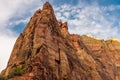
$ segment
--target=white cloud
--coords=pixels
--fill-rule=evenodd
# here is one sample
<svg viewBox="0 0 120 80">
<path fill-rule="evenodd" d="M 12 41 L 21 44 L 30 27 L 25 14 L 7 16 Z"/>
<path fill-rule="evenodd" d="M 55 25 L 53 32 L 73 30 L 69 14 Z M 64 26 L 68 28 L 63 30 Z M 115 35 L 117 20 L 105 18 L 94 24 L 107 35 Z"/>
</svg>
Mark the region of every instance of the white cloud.
<svg viewBox="0 0 120 80">
<path fill-rule="evenodd" d="M 0 71 L 6 67 L 8 60 L 12 50 L 12 48 L 16 39 L 16 37 L 15 37 L 1 36 L 0 39 L 0 46 L 1 44 L 0 49 Z"/>
<path fill-rule="evenodd" d="M 118 34 L 120 33 L 120 31 L 117 30 L 119 30 L 118 27 L 114 26 L 116 23 L 117 22 L 119 21 L 115 15 L 109 15 L 108 16 L 107 11 L 116 10 L 114 9 L 119 9 L 119 6 L 110 6 L 112 5 L 104 7 L 99 5 L 95 2 L 92 3 L 92 5 L 87 4 L 83 3 L 84 4 L 80 5 L 82 2 L 79 3 L 79 4 L 75 6 L 67 4 L 62 5 L 62 6 L 54 10 L 56 10 L 56 15 L 58 20 L 60 20 L 60 19 L 65 22 L 66 21 L 68 22 L 69 28 L 70 33 L 80 34 L 81 35 L 86 34 L 90 34 L 99 38 L 107 39 L 111 37 L 113 37 L 120 38 Z M 117 26 L 119 26 L 118 24 Z"/>
<path fill-rule="evenodd" d="M 107 10 L 112 11 L 120 9 L 120 5 L 111 5 L 107 7 L 103 7 L 104 10 Z"/>
<path fill-rule="evenodd" d="M 69 18 L 70 14 L 69 12 L 65 12 L 64 14 L 66 18 Z"/>
</svg>

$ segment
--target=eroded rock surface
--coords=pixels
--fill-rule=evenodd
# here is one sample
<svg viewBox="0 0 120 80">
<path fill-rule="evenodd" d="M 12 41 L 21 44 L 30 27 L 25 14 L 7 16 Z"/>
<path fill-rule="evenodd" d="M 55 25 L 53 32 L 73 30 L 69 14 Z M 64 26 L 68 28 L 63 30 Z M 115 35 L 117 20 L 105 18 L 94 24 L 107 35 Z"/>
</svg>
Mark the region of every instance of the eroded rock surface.
<svg viewBox="0 0 120 80">
<path fill-rule="evenodd" d="M 15 76 L 9 80 L 120 80 L 120 42 L 116 41 L 108 40 L 109 41 L 99 40 L 86 36 L 81 36 L 73 34 L 69 34 L 68 29 L 67 23 L 64 23 L 57 21 L 56 17 L 55 17 L 53 9 L 51 5 L 47 2 L 44 5 L 42 10 L 37 10 L 26 27 L 24 31 L 20 35 L 16 41 L 11 55 L 7 66 L 3 73 L 3 74 L 7 76 L 11 72 L 17 67 L 18 67 L 22 70 L 24 70 L 24 73 L 20 76 Z"/>
</svg>

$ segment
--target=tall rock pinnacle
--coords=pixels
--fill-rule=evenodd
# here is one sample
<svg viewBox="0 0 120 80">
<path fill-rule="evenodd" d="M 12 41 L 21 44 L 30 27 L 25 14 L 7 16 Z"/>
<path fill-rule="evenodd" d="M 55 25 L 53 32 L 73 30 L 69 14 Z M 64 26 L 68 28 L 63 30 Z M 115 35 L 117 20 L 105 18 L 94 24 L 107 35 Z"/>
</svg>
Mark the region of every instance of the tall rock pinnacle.
<svg viewBox="0 0 120 80">
<path fill-rule="evenodd" d="M 23 33 L 21 33 L 16 41 L 7 66 L 5 70 L 1 73 L 5 76 L 10 80 L 120 80 L 120 42 L 111 40 L 103 41 L 105 40 L 100 40 L 87 36 L 81 36 L 73 34 L 69 34 L 67 22 L 63 23 L 58 21 L 57 20 L 55 16 L 54 11 L 50 3 L 46 2 L 43 6 L 43 8 L 41 11 L 40 9 L 36 11 L 24 30 Z"/>
<path fill-rule="evenodd" d="M 53 11 L 53 9 L 50 3 L 48 2 L 46 2 L 43 6 L 43 10 L 49 10 Z"/>
</svg>

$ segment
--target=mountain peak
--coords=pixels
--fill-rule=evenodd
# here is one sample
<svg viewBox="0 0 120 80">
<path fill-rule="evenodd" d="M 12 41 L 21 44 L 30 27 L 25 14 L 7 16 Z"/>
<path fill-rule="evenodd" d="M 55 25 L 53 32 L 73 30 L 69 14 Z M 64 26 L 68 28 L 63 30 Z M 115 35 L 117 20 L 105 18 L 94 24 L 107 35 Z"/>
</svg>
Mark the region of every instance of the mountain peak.
<svg viewBox="0 0 120 80">
<path fill-rule="evenodd" d="M 48 2 L 46 2 L 43 6 L 43 10 L 46 9 L 48 9 L 53 10 L 52 5 Z"/>
</svg>

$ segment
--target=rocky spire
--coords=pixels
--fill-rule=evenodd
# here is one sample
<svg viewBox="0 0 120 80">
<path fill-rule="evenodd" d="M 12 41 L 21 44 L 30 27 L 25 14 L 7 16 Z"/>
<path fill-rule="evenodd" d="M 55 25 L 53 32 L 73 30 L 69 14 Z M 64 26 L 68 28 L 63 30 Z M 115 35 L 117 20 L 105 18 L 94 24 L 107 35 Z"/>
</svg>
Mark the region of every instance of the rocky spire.
<svg viewBox="0 0 120 80">
<path fill-rule="evenodd" d="M 46 2 L 44 5 L 42 10 L 38 9 L 30 20 L 24 31 L 20 35 L 16 41 L 16 43 L 15 44 L 12 52 L 6 69 L 4 74 L 7 75 L 8 75 L 10 71 L 11 72 L 14 68 L 19 66 L 23 67 L 23 64 L 27 63 L 25 62 L 29 63 L 29 59 L 30 60 L 36 56 L 39 52 L 43 51 L 42 49 L 46 48 L 44 47 L 46 46 L 50 46 L 55 48 L 55 46 L 58 46 L 56 42 L 54 43 L 56 44 L 53 43 L 53 45 L 49 43 L 52 43 L 52 41 L 54 41 L 54 38 L 57 39 L 62 42 L 63 41 L 59 40 L 59 36 L 64 37 L 66 37 L 66 35 L 69 35 L 67 28 L 67 24 L 60 22 L 57 21 L 55 16 L 54 13 L 52 6 L 51 7 L 50 3 Z M 14 65 L 15 67 L 13 67 Z"/>
<path fill-rule="evenodd" d="M 50 3 L 48 2 L 46 2 L 43 6 L 43 10 L 52 10 L 53 12 L 53 9 Z"/>
</svg>

